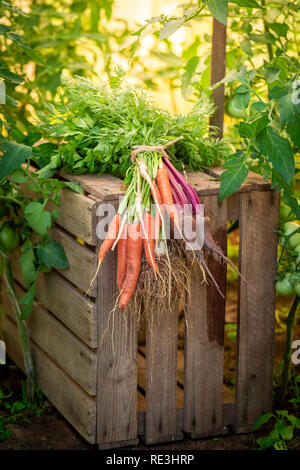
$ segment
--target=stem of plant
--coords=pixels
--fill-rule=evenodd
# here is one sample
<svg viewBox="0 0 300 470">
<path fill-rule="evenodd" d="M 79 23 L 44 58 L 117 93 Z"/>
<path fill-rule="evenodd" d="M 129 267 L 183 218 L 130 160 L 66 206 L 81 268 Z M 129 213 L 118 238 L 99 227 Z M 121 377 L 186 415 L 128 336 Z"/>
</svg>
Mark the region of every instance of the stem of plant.
<svg viewBox="0 0 300 470">
<path fill-rule="evenodd" d="M 11 266 L 9 258 L 5 254 L 1 252 L 2 259 L 3 265 L 3 275 L 4 279 L 11 302 L 16 318 L 22 350 L 23 350 L 24 364 L 27 377 L 27 400 L 32 401 L 34 397 L 35 385 L 35 374 L 34 367 L 31 354 L 29 335 L 26 323 L 22 318 L 22 312 L 15 292 L 11 270 Z"/>
<path fill-rule="evenodd" d="M 288 384 L 290 372 L 291 358 L 291 347 L 293 336 L 293 328 L 295 316 L 299 302 L 300 302 L 300 297 L 296 295 L 288 315 L 286 319 L 286 346 L 285 351 L 283 368 L 281 377 L 281 381 L 280 385 L 278 402 L 279 410 L 283 407 L 287 391 Z"/>
</svg>

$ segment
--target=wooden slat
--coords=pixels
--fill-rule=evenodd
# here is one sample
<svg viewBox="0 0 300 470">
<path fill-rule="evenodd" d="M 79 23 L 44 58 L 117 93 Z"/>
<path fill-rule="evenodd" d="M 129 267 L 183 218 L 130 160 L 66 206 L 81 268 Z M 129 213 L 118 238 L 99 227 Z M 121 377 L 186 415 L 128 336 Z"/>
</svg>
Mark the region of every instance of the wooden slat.
<svg viewBox="0 0 300 470">
<path fill-rule="evenodd" d="M 93 246 L 97 244 L 96 225 L 96 203 L 90 198 L 75 192 L 67 188 L 63 188 L 60 192 L 60 202 L 58 206 L 49 201 L 46 206 L 49 211 L 55 209 L 60 211 L 60 217 L 56 219 L 56 223 L 75 236 L 80 238 L 88 244 Z M 39 198 L 39 194 L 33 191 L 23 184 L 22 187 L 24 193 L 34 199 Z M 28 171 L 33 174 L 36 170 L 33 166 L 29 166 Z M 23 164 L 24 169 L 27 169 L 27 165 Z"/>
<path fill-rule="evenodd" d="M 151 324 L 147 323 L 146 344 L 146 370 L 147 374 L 146 393 L 146 427 L 145 440 L 146 444 L 176 440 L 182 438 L 182 434 L 177 432 L 176 411 L 177 377 L 177 354 L 178 332 L 178 306 L 176 302 L 171 310 L 157 312 Z"/>
<path fill-rule="evenodd" d="M 198 172 L 187 172 L 187 179 L 190 184 L 194 187 L 197 193 L 200 197 L 208 195 L 214 195 L 219 194 L 220 182 L 216 181 L 215 177 L 204 173 Z"/>
<path fill-rule="evenodd" d="M 235 411 L 235 403 L 227 403 L 223 405 L 223 426 L 221 430 L 222 435 L 230 433 L 228 426 L 231 426 L 234 421 Z M 138 434 L 144 437 L 146 426 L 146 412 L 138 412 Z M 182 431 L 184 424 L 184 410 L 185 409 L 181 408 L 176 410 L 177 426 L 178 432 Z"/>
<path fill-rule="evenodd" d="M 97 264 L 97 257 L 95 253 L 79 243 L 72 237 L 58 227 L 53 227 L 51 230 L 51 237 L 63 246 L 70 266 L 70 269 L 60 270 L 60 274 L 85 292 L 88 290 L 91 280 L 96 272 Z M 95 282 L 92 287 L 91 296 L 94 297 L 97 295 L 97 283 Z"/>
<path fill-rule="evenodd" d="M 60 226 L 73 235 L 80 238 L 86 243 L 93 246 L 97 245 L 96 224 L 96 202 L 87 197 L 68 189 L 63 189 L 61 192 L 61 196 L 60 203 L 58 207 L 51 204 L 47 205 L 47 209 L 58 209 L 60 213 L 60 217 L 56 219 L 56 224 Z"/>
<path fill-rule="evenodd" d="M 239 193 L 237 192 L 228 197 L 227 200 L 227 209 L 228 213 L 227 215 L 228 217 L 228 221 L 234 220 L 238 220 L 239 218 L 239 204 L 240 200 Z"/>
<path fill-rule="evenodd" d="M 91 348 L 98 348 L 98 322 L 95 302 L 83 295 L 71 284 L 56 272 L 52 271 L 48 273 L 39 273 L 36 288 L 36 298 L 47 309 L 52 313 L 87 345 Z M 12 269 L 14 278 L 24 287 L 25 286 L 19 261 L 20 251 L 15 251 L 12 255 Z"/>
<path fill-rule="evenodd" d="M 35 368 L 37 384 L 50 401 L 58 410 L 90 444 L 95 444 L 96 426 L 96 405 L 95 400 L 90 397 L 53 362 L 36 344 L 32 343 L 31 347 Z M 23 357 L 16 325 L 10 319 L 4 315 L 2 323 L 4 337 L 9 357 L 24 371 Z"/>
<path fill-rule="evenodd" d="M 184 385 L 185 407 L 185 417 L 184 430 L 193 437 L 221 432 L 223 423 L 222 413 L 223 389 L 224 337 L 225 302 L 211 283 L 207 284 L 202 282 L 202 277 L 199 266 L 195 265 L 192 269 L 192 293 L 186 316 L 187 322 L 185 330 L 185 376 Z M 205 211 L 211 220 L 212 235 L 221 248 L 226 252 L 227 236 L 227 205 L 225 200 L 222 204 L 218 202 L 218 196 L 204 197 Z M 226 266 L 209 255 L 207 258 L 208 264 L 221 290 L 225 295 L 226 283 Z"/>
<path fill-rule="evenodd" d="M 184 393 L 183 395 L 184 381 L 184 350 L 178 350 L 178 384 L 180 384 L 182 388 L 181 391 L 183 397 Z M 223 385 L 223 404 L 234 403 L 235 401 L 235 392 L 230 389 L 229 387 L 224 384 Z M 182 406 L 178 400 L 177 401 L 177 408 L 183 407 Z M 179 389 L 179 387 L 176 388 Z"/>
<path fill-rule="evenodd" d="M 87 193 L 91 194 L 104 201 L 109 200 L 117 200 L 125 193 L 121 188 L 122 184 L 122 180 L 111 175 L 107 174 L 100 175 L 86 174 L 78 175 L 72 174 L 68 174 L 60 170 L 59 174 L 69 181 L 74 181 L 79 182 L 81 186 Z"/>
<path fill-rule="evenodd" d="M 124 314 L 118 308 L 110 315 L 116 301 L 116 279 L 117 265 L 116 252 L 109 252 L 105 257 L 98 280 L 98 305 L 99 333 L 100 343 L 98 361 L 98 387 L 97 420 L 97 443 L 101 449 L 132 444 L 137 442 L 137 322 L 131 311 L 127 309 Z"/>
<path fill-rule="evenodd" d="M 146 347 L 144 346 L 140 346 L 139 348 L 143 353 L 144 354 L 139 353 L 138 356 L 138 386 L 142 388 L 145 392 L 146 390 L 146 360 L 144 355 L 146 352 Z M 177 387 L 176 400 L 176 405 L 177 409 L 179 408 L 183 408 L 184 404 L 184 394 L 183 389 L 178 384 L 182 385 L 184 384 L 179 382 L 179 381 L 180 379 L 180 375 L 178 375 L 178 383 Z M 179 350 L 178 353 L 180 352 Z"/>
<path fill-rule="evenodd" d="M 249 171 L 248 175 L 245 181 L 241 186 L 238 192 L 257 191 L 266 191 L 271 190 L 271 184 L 270 180 L 264 180 L 262 176 L 251 171 Z M 205 169 L 204 172 L 212 177 L 216 178 L 220 178 L 225 169 L 221 167 L 214 167 L 209 169 Z"/>
<path fill-rule="evenodd" d="M 63 326 L 63 325 L 35 302 L 30 316 L 27 322 L 31 339 L 62 369 L 90 395 L 95 397 L 96 393 L 96 388 L 97 356 L 92 352 Z M 5 312 L 13 321 L 15 317 L 5 286 L 2 283 L 1 295 Z M 19 299 L 26 293 L 18 284 L 16 287 L 16 293 Z"/>
<path fill-rule="evenodd" d="M 211 74 L 210 81 L 211 85 L 215 84 L 223 79 L 225 75 L 226 47 L 226 25 L 213 18 L 212 50 L 211 57 Z M 223 137 L 224 100 L 224 85 L 221 85 L 213 91 L 213 96 L 217 109 L 215 113 L 210 120 L 210 124 L 219 128 L 218 137 Z"/>
<path fill-rule="evenodd" d="M 240 207 L 240 239 L 239 258 L 240 270 L 245 278 L 254 285 L 255 289 L 243 282 L 239 284 L 238 339 L 236 389 L 236 430 L 248 430 L 263 413 L 271 410 L 274 333 L 275 305 L 275 283 L 274 278 L 276 271 L 277 239 L 274 232 L 278 227 L 279 195 L 273 191 L 253 192 L 241 194 Z"/>
</svg>

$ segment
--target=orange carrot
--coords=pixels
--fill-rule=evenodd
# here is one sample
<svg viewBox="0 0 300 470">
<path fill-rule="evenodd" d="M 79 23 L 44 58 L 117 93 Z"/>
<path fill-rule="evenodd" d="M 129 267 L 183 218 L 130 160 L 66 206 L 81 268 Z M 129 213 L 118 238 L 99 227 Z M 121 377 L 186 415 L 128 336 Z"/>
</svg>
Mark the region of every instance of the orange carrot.
<svg viewBox="0 0 300 470">
<path fill-rule="evenodd" d="M 170 185 L 168 173 L 165 167 L 163 167 L 158 169 L 157 174 L 157 179 L 158 187 L 160 191 L 163 202 L 168 213 L 175 226 L 179 227 L 179 218 L 174 202 Z"/>
<path fill-rule="evenodd" d="M 160 229 L 161 225 L 161 217 L 156 207 L 155 219 L 154 226 L 154 236 L 155 240 L 158 240 L 159 236 Z M 159 189 L 157 185 L 155 179 L 154 181 L 153 179 L 152 184 L 160 207 L 163 204 L 162 197 Z"/>
<path fill-rule="evenodd" d="M 145 212 L 143 219 L 145 229 L 144 240 L 143 238 L 144 249 L 147 261 L 150 266 L 155 272 L 159 273 L 159 270 L 155 260 L 155 256 L 154 251 L 155 247 L 154 228 L 154 219 L 151 213 L 149 212 Z"/>
<path fill-rule="evenodd" d="M 120 290 L 121 290 L 126 275 L 127 257 L 127 224 L 125 224 L 122 233 L 121 237 L 118 243 L 118 257 L 117 278 L 117 285 Z"/>
<path fill-rule="evenodd" d="M 115 240 L 118 234 L 119 230 L 120 222 L 120 218 L 119 214 L 116 214 L 110 223 L 107 235 L 100 248 L 98 256 L 98 264 L 100 263 L 101 264 L 106 254 L 110 249 L 112 247 Z"/>
<path fill-rule="evenodd" d="M 143 245 L 143 240 L 141 236 L 141 228 L 140 223 L 133 223 L 128 225 L 127 250 L 127 265 L 126 276 L 122 286 L 122 292 L 119 305 L 119 309 L 124 309 L 128 304 L 136 286 L 138 279 L 140 271 L 141 265 L 141 257 Z"/>
</svg>

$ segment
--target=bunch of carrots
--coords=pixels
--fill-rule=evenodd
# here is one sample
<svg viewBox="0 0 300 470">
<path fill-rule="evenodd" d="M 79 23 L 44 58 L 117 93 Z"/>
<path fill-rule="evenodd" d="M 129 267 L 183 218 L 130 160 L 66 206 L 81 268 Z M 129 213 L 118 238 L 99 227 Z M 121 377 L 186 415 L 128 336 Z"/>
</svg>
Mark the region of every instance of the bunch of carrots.
<svg viewBox="0 0 300 470">
<path fill-rule="evenodd" d="M 150 267 L 156 275 L 160 275 L 157 263 L 158 248 L 163 244 L 164 252 L 167 253 L 167 242 L 164 227 L 164 216 L 167 215 L 180 233 L 179 221 L 181 217 L 192 217 L 192 223 L 200 207 L 200 201 L 195 191 L 180 172 L 173 167 L 164 148 L 179 140 L 175 139 L 163 146 L 153 147 L 141 146 L 132 152 L 132 165 L 128 171 L 124 182 L 127 188 L 119 207 L 118 212 L 111 221 L 107 235 L 100 248 L 98 258 L 98 271 L 108 251 L 117 248 L 118 256 L 117 279 L 117 286 L 120 291 L 119 309 L 125 309 L 133 294 L 139 278 L 143 251 Z M 214 242 L 209 229 L 209 219 L 205 218 L 203 213 L 204 221 L 204 246 L 221 257 L 235 269 L 219 248 Z M 222 295 L 205 262 L 200 244 L 195 251 L 207 273 L 212 279 L 221 295 Z M 192 215 L 189 211 L 185 214 L 184 209 L 187 204 L 192 207 Z M 182 236 L 178 243 L 190 242 Z"/>
</svg>

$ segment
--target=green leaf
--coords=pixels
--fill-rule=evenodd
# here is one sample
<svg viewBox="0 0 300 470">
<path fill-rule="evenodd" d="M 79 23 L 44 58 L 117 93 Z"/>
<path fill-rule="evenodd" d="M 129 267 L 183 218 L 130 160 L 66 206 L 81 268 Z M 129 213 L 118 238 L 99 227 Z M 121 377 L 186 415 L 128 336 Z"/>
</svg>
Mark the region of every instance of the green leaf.
<svg viewBox="0 0 300 470">
<path fill-rule="evenodd" d="M 241 7 L 252 8 L 256 8 L 261 9 L 262 7 L 254 0 L 231 0 L 231 4 L 232 3 L 236 4 Z"/>
<path fill-rule="evenodd" d="M 286 37 L 289 27 L 286 23 L 281 23 L 276 22 L 272 23 L 267 23 L 268 28 L 272 30 L 277 36 L 282 37 Z"/>
<path fill-rule="evenodd" d="M 246 38 L 241 41 L 240 46 L 241 50 L 250 56 L 253 56 L 253 54 L 251 46 L 251 41 L 247 38 Z"/>
<path fill-rule="evenodd" d="M 1 67 L 0 70 L 0 77 L 4 78 L 4 79 L 16 84 L 19 84 L 23 82 L 24 80 L 25 79 L 11 72 L 9 69 Z"/>
<path fill-rule="evenodd" d="M 66 186 L 72 190 L 73 191 L 79 194 L 83 194 L 83 190 L 79 183 L 75 182 L 65 182 L 65 186 Z"/>
<path fill-rule="evenodd" d="M 282 125 L 287 125 L 287 131 L 291 137 L 294 143 L 300 148 L 300 104 L 293 104 L 293 94 L 289 94 L 284 96 L 280 99 L 278 104 L 278 108 L 280 115 L 280 120 Z"/>
<path fill-rule="evenodd" d="M 264 114 L 263 116 L 256 119 L 250 122 L 241 122 L 236 126 L 238 129 L 241 137 L 254 137 L 260 133 L 269 123 L 269 120 L 268 115 Z"/>
<path fill-rule="evenodd" d="M 193 43 L 186 49 L 184 50 L 182 54 L 182 58 L 187 61 L 191 59 L 192 57 L 196 56 L 198 48 L 199 47 L 201 42 L 199 37 L 197 36 Z"/>
<path fill-rule="evenodd" d="M 200 58 L 196 56 L 193 56 L 187 63 L 185 67 L 185 71 L 182 77 L 182 82 L 181 87 L 183 96 L 186 100 L 194 89 L 191 89 L 191 84 L 193 77 L 195 73 L 200 60 Z"/>
<path fill-rule="evenodd" d="M 35 256 L 33 246 L 30 240 L 28 238 L 22 246 L 21 251 L 20 262 L 24 281 L 27 288 L 32 284 L 35 279 L 37 274 L 36 271 L 34 261 L 35 263 Z"/>
<path fill-rule="evenodd" d="M 38 202 L 30 202 L 26 207 L 24 211 L 24 216 L 29 226 L 39 234 L 43 236 L 47 234 L 47 230 L 51 225 L 51 214 L 45 210 L 45 201 L 43 204 Z"/>
<path fill-rule="evenodd" d="M 272 66 L 269 66 L 265 68 L 265 74 L 266 80 L 268 83 L 272 83 L 278 80 L 281 72 L 281 70 L 277 68 Z"/>
<path fill-rule="evenodd" d="M 226 24 L 227 20 L 227 12 L 228 0 L 208 0 L 207 5 L 208 8 L 215 18 L 219 21 L 224 24 Z"/>
<path fill-rule="evenodd" d="M 283 440 L 289 440 L 293 439 L 294 430 L 294 426 L 290 425 L 286 425 L 280 429 L 280 434 Z"/>
<path fill-rule="evenodd" d="M 255 110 L 259 112 L 263 111 L 266 107 L 265 103 L 258 101 L 257 102 L 253 102 L 252 105 L 252 106 Z"/>
<path fill-rule="evenodd" d="M 48 142 L 39 145 L 32 148 L 32 152 L 34 161 L 38 164 L 40 168 L 42 168 L 47 165 L 48 165 L 53 154 L 57 148 L 57 145 L 53 143 Z"/>
<path fill-rule="evenodd" d="M 275 85 L 270 91 L 269 96 L 270 99 L 274 99 L 277 100 L 286 95 L 289 91 L 288 86 L 279 86 Z"/>
<path fill-rule="evenodd" d="M 296 197 L 295 196 L 292 188 L 281 175 L 281 174 L 274 170 L 272 170 L 271 178 L 272 184 L 272 188 L 276 187 L 277 185 L 277 190 L 279 191 L 283 190 L 283 199 L 288 205 L 292 210 L 295 216 L 299 221 L 300 219 L 300 209 L 299 204 Z"/>
<path fill-rule="evenodd" d="M 184 22 L 184 18 L 179 18 L 181 19 L 172 19 L 165 22 L 161 30 L 160 29 L 159 39 L 162 40 L 166 39 L 174 33 L 181 27 Z"/>
<path fill-rule="evenodd" d="M 278 171 L 289 184 L 291 182 L 294 175 L 295 169 L 295 163 L 292 150 L 290 144 L 288 140 L 282 137 L 274 131 L 272 127 L 268 126 L 257 136 L 256 140 L 259 147 L 262 153 L 267 156 L 269 160 L 273 165 L 276 171 Z"/>
<path fill-rule="evenodd" d="M 248 174 L 248 170 L 245 164 L 245 157 L 243 153 L 234 158 L 229 160 L 222 166 L 227 169 L 222 173 L 221 177 L 220 194 L 220 200 L 222 200 L 229 196 L 239 189 L 241 185 L 245 180 Z"/>
<path fill-rule="evenodd" d="M 25 171 L 22 169 L 17 169 L 10 175 L 10 179 L 15 182 L 18 183 L 25 183 L 28 179 L 28 178 Z"/>
<path fill-rule="evenodd" d="M 34 282 L 30 288 L 26 293 L 20 300 L 19 302 L 22 312 L 21 319 L 25 320 L 30 316 L 32 309 L 34 299 L 35 295 L 36 282 Z"/>
<path fill-rule="evenodd" d="M 51 240 L 53 241 L 43 243 L 38 247 L 37 252 L 38 259 L 48 268 L 52 267 L 58 269 L 65 269 L 69 268 L 69 264 L 63 248 L 62 246 L 58 244 L 55 240 Z"/>
<path fill-rule="evenodd" d="M 298 429 L 300 429 L 300 419 L 297 417 L 293 415 L 288 414 L 287 418 L 292 425 Z"/>
<path fill-rule="evenodd" d="M 236 93 L 234 96 L 232 100 L 235 107 L 242 110 L 246 109 L 248 107 L 250 100 L 250 93 L 251 92 L 247 91 L 243 93 L 239 92 L 238 93 L 236 89 Z"/>
<path fill-rule="evenodd" d="M 271 436 L 264 436 L 257 439 L 257 443 L 258 443 L 261 449 L 265 449 L 275 446 L 273 445 L 277 442 L 277 438 L 270 435 Z"/>
<path fill-rule="evenodd" d="M 21 166 L 31 155 L 32 150 L 31 147 L 25 146 L 25 145 L 7 141 L 1 142 L 1 149 L 5 152 L 1 158 L 0 163 L 0 179 L 4 178 L 4 177 L 8 176 Z"/>
</svg>

